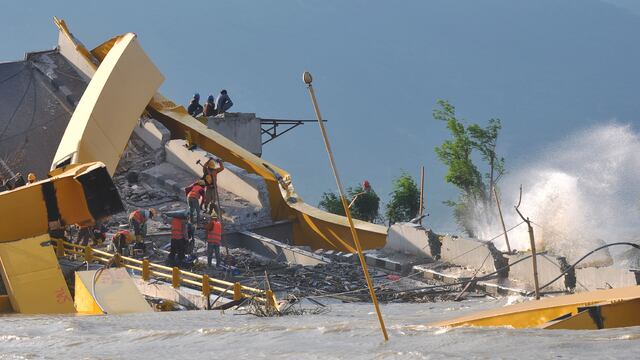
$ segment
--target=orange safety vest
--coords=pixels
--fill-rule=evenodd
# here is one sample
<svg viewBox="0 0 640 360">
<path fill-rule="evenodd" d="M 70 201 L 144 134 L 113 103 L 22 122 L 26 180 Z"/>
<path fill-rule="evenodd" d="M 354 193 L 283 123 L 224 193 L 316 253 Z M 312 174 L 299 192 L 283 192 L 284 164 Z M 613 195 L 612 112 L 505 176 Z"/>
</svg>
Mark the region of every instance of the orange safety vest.
<svg viewBox="0 0 640 360">
<path fill-rule="evenodd" d="M 200 197 L 201 196 L 200 192 L 204 189 L 199 185 L 194 185 L 191 190 L 188 194 L 188 198 L 194 198 L 196 199 Z"/>
<path fill-rule="evenodd" d="M 221 244 L 222 226 L 220 222 L 212 220 L 210 224 L 211 228 L 211 229 L 208 230 L 207 237 L 207 242 L 209 243 L 213 243 L 219 245 Z"/>
<path fill-rule="evenodd" d="M 128 219 L 132 219 L 136 221 L 140 224 L 143 225 L 146 220 L 146 219 L 142 213 L 141 210 L 134 210 L 136 211 L 132 212 Z"/>
<path fill-rule="evenodd" d="M 175 239 L 179 240 L 184 239 L 184 224 L 183 220 L 175 217 L 173 219 L 172 217 L 171 230 L 171 239 Z"/>
</svg>

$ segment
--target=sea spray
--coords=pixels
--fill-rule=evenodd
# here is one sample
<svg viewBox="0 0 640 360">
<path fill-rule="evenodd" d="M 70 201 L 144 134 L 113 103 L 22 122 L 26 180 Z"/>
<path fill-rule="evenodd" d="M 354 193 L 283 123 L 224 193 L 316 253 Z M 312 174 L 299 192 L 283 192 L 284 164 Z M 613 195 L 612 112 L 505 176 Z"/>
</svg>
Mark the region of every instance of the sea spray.
<svg viewBox="0 0 640 360">
<path fill-rule="evenodd" d="M 637 242 L 640 238 L 640 136 L 630 124 L 608 122 L 578 132 L 536 155 L 532 155 L 528 163 L 506 175 L 499 185 L 501 200 L 507 228 L 522 222 L 512 207 L 518 202 L 519 186 L 523 186 L 521 212 L 533 222 L 537 247 L 565 256 L 570 260 L 574 260 L 605 242 L 629 241 Z M 474 213 L 474 231 L 481 239 L 489 239 L 502 232 L 496 209 L 477 206 Z M 530 249 L 527 228 L 524 223 L 509 233 L 511 247 L 522 251 Z M 499 249 L 507 249 L 501 236 L 494 242 Z"/>
</svg>

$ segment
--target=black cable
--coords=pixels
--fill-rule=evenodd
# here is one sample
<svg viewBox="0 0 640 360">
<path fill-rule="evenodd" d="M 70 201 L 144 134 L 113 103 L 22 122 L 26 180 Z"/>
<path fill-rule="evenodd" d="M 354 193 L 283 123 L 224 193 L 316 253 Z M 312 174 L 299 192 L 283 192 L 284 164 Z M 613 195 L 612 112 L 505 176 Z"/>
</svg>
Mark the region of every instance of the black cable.
<svg viewBox="0 0 640 360">
<path fill-rule="evenodd" d="M 617 242 L 615 243 L 607 244 L 599 247 L 589 252 L 578 260 L 573 264 L 568 267 L 559 275 L 555 278 L 539 288 L 541 290 L 547 287 L 565 275 L 582 261 L 594 253 L 605 248 L 613 246 L 622 245 L 627 245 L 640 250 L 640 245 L 634 243 L 626 242 Z M 530 296 L 535 292 L 530 292 L 525 295 Z"/>
<path fill-rule="evenodd" d="M 15 77 L 24 71 L 27 67 L 27 63 L 25 61 L 25 63 L 20 70 L 13 74 L 1 80 L 0 79 L 0 84 L 1 84 Z"/>
</svg>

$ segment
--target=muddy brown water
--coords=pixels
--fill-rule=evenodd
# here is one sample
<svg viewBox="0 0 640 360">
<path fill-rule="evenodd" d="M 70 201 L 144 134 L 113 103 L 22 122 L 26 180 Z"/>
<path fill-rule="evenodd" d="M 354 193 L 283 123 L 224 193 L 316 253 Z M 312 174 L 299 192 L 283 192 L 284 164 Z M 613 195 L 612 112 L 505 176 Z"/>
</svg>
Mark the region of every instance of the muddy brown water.
<svg viewBox="0 0 640 360">
<path fill-rule="evenodd" d="M 383 341 L 371 304 L 331 304 L 331 312 L 320 315 L 291 316 L 278 318 L 259 318 L 234 312 L 199 311 L 100 316 L 0 316 L 0 359 L 315 359 L 612 359 L 640 359 L 640 327 L 594 331 L 581 331 L 519 330 L 507 328 L 474 328 L 444 329 L 427 327 L 431 322 L 505 304 L 506 299 L 496 300 L 483 299 L 458 303 L 450 302 L 419 304 L 383 304 L 382 309 L 390 337 L 388 343 Z"/>
</svg>

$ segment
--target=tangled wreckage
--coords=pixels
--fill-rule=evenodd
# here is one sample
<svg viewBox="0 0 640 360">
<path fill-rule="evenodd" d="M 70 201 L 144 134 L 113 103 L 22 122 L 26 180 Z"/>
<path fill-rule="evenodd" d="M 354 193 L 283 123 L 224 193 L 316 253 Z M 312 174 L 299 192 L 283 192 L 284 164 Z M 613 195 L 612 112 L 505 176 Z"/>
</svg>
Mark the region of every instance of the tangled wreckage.
<svg viewBox="0 0 640 360">
<path fill-rule="evenodd" d="M 64 21 L 55 19 L 60 32 L 56 50 L 28 53 L 24 61 L 0 64 L 0 90 L 5 101 L 15 105 L 0 110 L 2 132 L 0 173 L 14 179 L 17 172 L 33 172 L 42 180 L 0 192 L 0 313 L 47 314 L 68 313 L 105 314 L 153 311 L 143 295 L 172 300 L 188 297 L 197 308 L 228 308 L 249 299 L 277 310 L 281 306 L 274 294 L 275 287 L 294 292 L 305 288 L 315 295 L 324 284 L 345 299 L 358 299 L 364 286 L 354 270 L 354 245 L 347 219 L 309 206 L 297 195 L 287 172 L 259 157 L 260 151 L 250 150 L 224 136 L 207 124 L 207 120 L 189 116 L 185 109 L 156 92 L 165 78 L 142 49 L 133 33 L 117 36 L 90 50 L 72 35 Z M 65 228 L 71 225 L 88 226 L 101 222 L 117 221 L 127 209 L 126 204 L 154 201 L 154 196 L 141 195 L 123 168 L 143 178 L 152 178 L 167 188 L 181 189 L 178 179 L 197 173 L 198 161 L 212 154 L 235 169 L 228 174 L 229 191 L 221 198 L 229 204 L 225 215 L 235 233 L 226 240 L 228 244 L 260 241 L 254 252 L 266 251 L 314 268 L 290 268 L 271 277 L 265 273 L 262 284 L 245 284 L 213 274 L 191 272 L 153 262 L 153 256 L 142 258 L 126 257 L 109 251 L 70 243 L 64 237 Z M 440 323 L 435 326 L 456 326 L 467 325 L 589 329 L 639 325 L 640 285 L 623 288 L 585 292 L 520 304 Z M 364 249 L 382 249 L 387 242 L 387 228 L 357 220 L 354 225 Z M 142 127 L 157 132 L 158 148 L 147 149 L 150 142 L 138 146 L 132 136 Z M 147 158 L 174 157 L 181 168 L 166 170 L 167 165 L 147 166 Z M 398 292 L 382 293 L 384 301 L 399 300 Z M 70 271 L 62 261 L 69 257 L 76 261 Z M 160 191 L 146 185 L 148 193 L 163 197 Z M 388 272 L 372 273 L 396 281 Z M 268 237 L 275 232 L 282 241 L 276 243 Z M 176 204 L 167 201 L 167 210 Z M 155 234 L 163 234 L 161 224 Z M 241 224 L 252 224 L 251 231 Z M 165 176 L 168 170 L 176 179 Z M 78 263 L 88 268 L 80 271 Z M 177 292 L 182 285 L 187 290 Z"/>
</svg>

